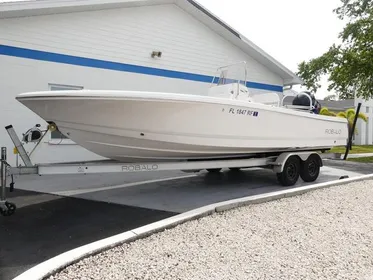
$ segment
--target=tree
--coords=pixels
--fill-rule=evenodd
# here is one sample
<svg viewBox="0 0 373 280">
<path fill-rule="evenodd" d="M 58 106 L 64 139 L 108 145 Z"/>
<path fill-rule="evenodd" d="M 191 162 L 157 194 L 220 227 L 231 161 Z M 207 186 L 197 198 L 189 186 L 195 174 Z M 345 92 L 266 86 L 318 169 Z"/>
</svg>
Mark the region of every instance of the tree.
<svg viewBox="0 0 373 280">
<path fill-rule="evenodd" d="M 354 121 L 356 114 L 356 110 L 351 108 L 341 112 L 335 113 L 331 111 L 326 107 L 323 107 L 320 111 L 320 113 L 318 114 L 322 115 L 338 117 L 347 119 L 348 123 L 348 131 L 349 135 L 351 131 L 352 130 Z M 358 115 L 358 119 L 360 119 L 366 122 L 368 121 L 368 117 L 363 113 L 360 112 Z M 355 129 L 354 134 L 357 134 L 358 132 L 355 126 Z M 350 151 L 352 148 L 353 147 L 350 147 Z"/>
<path fill-rule="evenodd" d="M 335 113 L 331 111 L 328 111 L 330 110 L 326 107 L 325 107 L 321 108 L 321 109 L 319 113 L 321 115 L 332 116 L 336 116 L 336 113 Z"/>
<path fill-rule="evenodd" d="M 353 124 L 356 114 L 356 110 L 352 108 L 345 110 L 347 111 L 343 111 L 336 113 L 335 113 L 331 111 L 326 107 L 323 107 L 320 111 L 320 113 L 318 114 L 322 115 L 338 117 L 347 119 L 347 120 L 349 124 L 350 128 L 352 128 Z M 358 119 L 360 119 L 366 122 L 368 121 L 368 117 L 363 113 L 359 112 L 358 117 Z"/>
<path fill-rule="evenodd" d="M 334 90 L 341 99 L 355 98 L 354 96 L 366 99 L 373 97 L 373 0 L 341 0 L 342 5 L 333 11 L 341 20 L 348 19 L 348 22 L 339 36 L 341 43 L 332 45 L 327 52 L 322 55 L 307 62 L 303 61 L 298 66 L 298 75 L 305 81 L 304 85 L 310 90 L 316 91 L 321 87 L 319 83 L 321 77 L 326 75 L 330 84 L 327 90 Z"/>
</svg>

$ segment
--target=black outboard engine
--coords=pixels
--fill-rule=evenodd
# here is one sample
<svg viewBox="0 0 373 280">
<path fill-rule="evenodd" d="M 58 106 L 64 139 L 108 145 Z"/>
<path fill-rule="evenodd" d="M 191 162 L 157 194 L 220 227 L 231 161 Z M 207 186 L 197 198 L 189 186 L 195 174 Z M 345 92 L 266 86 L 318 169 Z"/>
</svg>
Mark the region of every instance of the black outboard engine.
<svg viewBox="0 0 373 280">
<path fill-rule="evenodd" d="M 319 113 L 321 108 L 321 104 L 317 101 L 315 97 L 312 93 L 308 91 L 304 91 L 299 94 L 297 94 L 293 100 L 292 105 L 297 106 L 304 106 L 306 110 L 307 109 L 311 107 L 309 106 L 312 105 L 312 111 L 317 114 Z M 310 103 L 311 101 L 311 105 Z"/>
</svg>

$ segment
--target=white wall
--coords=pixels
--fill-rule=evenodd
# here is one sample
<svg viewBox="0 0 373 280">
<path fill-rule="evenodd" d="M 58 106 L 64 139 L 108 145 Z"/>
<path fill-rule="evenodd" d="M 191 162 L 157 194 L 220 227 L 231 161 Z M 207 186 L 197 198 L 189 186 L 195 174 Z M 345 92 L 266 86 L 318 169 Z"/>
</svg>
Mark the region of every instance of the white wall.
<svg viewBox="0 0 373 280">
<path fill-rule="evenodd" d="M 284 84 L 282 79 L 248 56 L 232 44 L 215 33 L 175 5 L 159 5 L 142 7 L 53 15 L 23 18 L 4 19 L 0 21 L 0 43 L 6 45 L 13 45 L 28 48 L 119 62 L 200 74 L 213 75 L 216 68 L 226 64 L 244 60 L 248 62 L 249 80 L 256 82 L 280 85 Z M 163 52 L 163 59 L 152 59 L 149 54 L 154 50 L 159 50 Z"/>
<path fill-rule="evenodd" d="M 56 15 L 0 20 L 0 45 L 5 45 L 83 57 L 138 65 L 205 75 L 214 75 L 216 67 L 245 59 L 248 63 L 249 81 L 283 86 L 282 79 L 246 55 L 242 51 L 211 31 L 195 19 L 174 5 L 156 6 Z M 159 91 L 205 94 L 209 83 L 116 71 L 0 55 L 0 92 L 1 96 L 0 111 L 0 127 L 13 124 L 19 135 L 37 123 L 45 125 L 44 121 L 15 100 L 15 96 L 21 92 L 47 90 L 50 83 L 84 87 L 86 89 L 117 89 Z M 33 155 L 32 160 L 36 163 L 99 159 L 99 157 L 68 141 L 62 141 L 60 145 L 53 145 L 48 136 L 43 143 Z M 9 150 L 8 156 L 11 164 L 15 164 L 15 156 L 11 154 L 13 146 L 4 129 L 0 134 L 0 146 L 7 146 Z M 149 54 L 154 50 L 163 51 L 162 59 L 152 59 Z M 254 93 L 264 92 L 257 89 L 250 89 Z M 32 144 L 28 144 L 27 150 L 32 149 Z"/>
<path fill-rule="evenodd" d="M 372 145 L 373 143 L 373 99 L 367 100 L 365 100 L 358 98 L 356 99 L 355 100 L 355 107 L 357 108 L 359 102 L 363 103 L 362 104 L 360 111 L 360 112 L 365 114 L 368 118 L 368 122 L 367 123 L 362 120 L 359 119 L 357 123 L 357 127 L 358 133 L 355 137 L 355 139 L 354 143 L 358 145 Z"/>
</svg>

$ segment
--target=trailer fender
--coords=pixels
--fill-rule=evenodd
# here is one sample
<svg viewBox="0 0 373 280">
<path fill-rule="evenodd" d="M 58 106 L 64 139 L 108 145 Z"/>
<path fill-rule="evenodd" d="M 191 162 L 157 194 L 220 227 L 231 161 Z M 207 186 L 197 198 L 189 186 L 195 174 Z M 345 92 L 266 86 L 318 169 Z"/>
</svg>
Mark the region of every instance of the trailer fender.
<svg viewBox="0 0 373 280">
<path fill-rule="evenodd" d="M 283 153 L 279 155 L 273 164 L 273 171 L 276 173 L 281 173 L 283 170 L 284 165 L 288 159 L 292 156 L 296 156 L 300 158 L 300 160 L 304 162 L 305 161 L 312 155 L 317 155 L 319 159 L 319 163 L 321 168 L 323 166 L 323 162 L 320 156 L 317 152 L 291 152 L 289 153 Z"/>
</svg>

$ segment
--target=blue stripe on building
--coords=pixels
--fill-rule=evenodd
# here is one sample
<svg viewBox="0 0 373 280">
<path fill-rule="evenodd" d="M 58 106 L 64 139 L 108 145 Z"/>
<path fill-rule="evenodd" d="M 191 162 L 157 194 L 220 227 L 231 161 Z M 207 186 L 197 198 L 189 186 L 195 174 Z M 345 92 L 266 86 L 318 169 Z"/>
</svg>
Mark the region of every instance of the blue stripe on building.
<svg viewBox="0 0 373 280">
<path fill-rule="evenodd" d="M 88 58 L 55 53 L 29 49 L 16 47 L 12 46 L 0 45 L 0 55 L 12 56 L 15 57 L 31 59 L 42 61 L 52 62 L 80 66 L 126 72 L 165 77 L 170 78 L 181 79 L 200 82 L 211 83 L 214 77 L 210 76 L 184 72 L 142 66 L 95 59 Z M 247 82 L 247 87 L 257 89 L 280 92 L 284 91 L 282 86 L 251 82 Z"/>
</svg>

